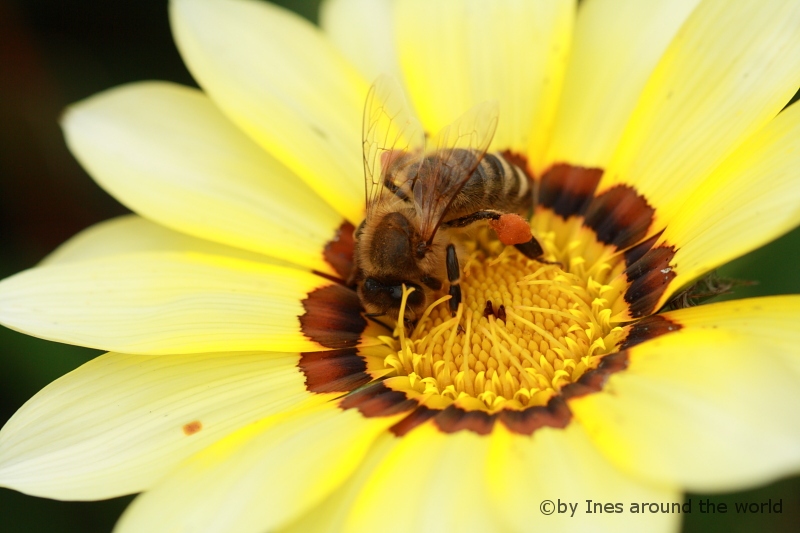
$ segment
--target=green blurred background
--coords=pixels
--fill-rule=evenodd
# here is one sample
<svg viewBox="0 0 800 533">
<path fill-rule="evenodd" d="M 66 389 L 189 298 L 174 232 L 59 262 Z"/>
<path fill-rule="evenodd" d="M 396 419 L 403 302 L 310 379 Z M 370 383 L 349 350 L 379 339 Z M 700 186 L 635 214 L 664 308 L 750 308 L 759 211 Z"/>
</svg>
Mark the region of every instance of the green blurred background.
<svg viewBox="0 0 800 533">
<path fill-rule="evenodd" d="M 30 267 L 67 238 L 99 221 L 128 212 L 125 208 L 101 190 L 77 164 L 66 149 L 57 123 L 64 106 L 110 87 L 137 80 L 160 79 L 195 85 L 182 63 L 170 35 L 165 0 L 134 0 L 66 2 L 62 0 L 0 0 L 0 278 Z M 100 353 L 94 350 L 42 341 L 0 327 L 0 426 L 41 387 Z M 34 498 L 0 487 L 0 532 L 108 532 L 132 497 L 99 502 L 63 502 Z M 783 513 L 770 515 L 688 515 L 683 531 L 796 531 L 800 520 L 800 478 L 794 477 L 752 491 L 709 497 L 715 502 L 783 500 Z M 800 229 L 722 268 L 721 275 L 759 281 L 759 285 L 738 289 L 736 297 L 800 292 Z M 278 1 L 315 22 L 319 0 Z M 797 405 L 782 406 L 787 417 L 798 417 Z M 700 495 L 690 495 L 696 503 Z"/>
</svg>

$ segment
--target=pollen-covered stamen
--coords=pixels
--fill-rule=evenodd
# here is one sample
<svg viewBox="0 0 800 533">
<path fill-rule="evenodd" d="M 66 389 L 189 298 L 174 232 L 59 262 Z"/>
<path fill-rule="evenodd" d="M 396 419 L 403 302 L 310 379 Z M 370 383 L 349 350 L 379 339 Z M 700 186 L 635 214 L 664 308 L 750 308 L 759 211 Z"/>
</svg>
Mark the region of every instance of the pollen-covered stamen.
<svg viewBox="0 0 800 533">
<path fill-rule="evenodd" d="M 565 386 L 576 381 L 586 372 L 597 367 L 602 356 L 616 350 L 624 335 L 622 328 L 611 324 L 612 306 L 608 296 L 619 297 L 619 291 L 592 278 L 580 276 L 554 265 L 544 265 L 526 258 L 508 246 L 502 253 L 492 258 L 483 250 L 474 250 L 466 261 L 461 282 L 463 301 L 455 317 L 451 316 L 444 297 L 431 305 L 411 333 L 399 325 L 393 353 L 386 358 L 385 364 L 395 370 L 396 376 L 387 380 L 387 384 L 396 390 L 402 390 L 430 407 L 442 408 L 456 401 L 461 408 L 494 411 L 506 408 L 515 409 L 544 405 Z M 587 269 L 577 268 L 581 273 L 596 272 L 596 264 Z"/>
</svg>

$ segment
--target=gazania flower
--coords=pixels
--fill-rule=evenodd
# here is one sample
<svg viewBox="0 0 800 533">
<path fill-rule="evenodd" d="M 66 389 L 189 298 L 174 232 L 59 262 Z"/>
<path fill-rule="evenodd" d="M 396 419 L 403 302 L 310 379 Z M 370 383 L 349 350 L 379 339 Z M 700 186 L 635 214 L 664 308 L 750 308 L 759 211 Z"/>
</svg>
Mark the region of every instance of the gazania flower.
<svg viewBox="0 0 800 533">
<path fill-rule="evenodd" d="M 140 83 L 111 90 L 69 108 L 63 120 L 68 145 L 100 184 L 138 214 L 97 225 L 62 246 L 40 266 L 0 283 L 0 322 L 31 335 L 110 351 L 48 386 L 24 406 L 0 432 L 0 484 L 43 497 L 84 500 L 142 492 L 120 521 L 119 531 L 442 531 L 675 530 L 684 491 L 733 490 L 800 470 L 800 418 L 788 407 L 800 404 L 800 298 L 792 296 L 735 301 L 660 312 L 681 290 L 716 267 L 785 233 L 800 223 L 800 106 L 784 107 L 800 84 L 800 4 L 793 1 L 663 1 L 587 0 L 576 13 L 573 1 L 489 2 L 399 1 L 331 0 L 322 9 L 324 33 L 279 8 L 251 0 L 173 0 L 170 11 L 175 40 L 203 91 L 162 83 Z M 497 99 L 500 120 L 490 149 L 532 175 L 537 195 L 532 227 L 548 262 L 533 261 L 481 233 L 466 242 L 462 266 L 463 304 L 453 318 L 445 302 L 433 303 L 413 328 L 368 319 L 347 280 L 352 269 L 353 231 L 365 215 L 360 120 L 370 81 L 383 71 L 400 78 L 427 132 L 434 133 L 477 103 Z"/>
</svg>

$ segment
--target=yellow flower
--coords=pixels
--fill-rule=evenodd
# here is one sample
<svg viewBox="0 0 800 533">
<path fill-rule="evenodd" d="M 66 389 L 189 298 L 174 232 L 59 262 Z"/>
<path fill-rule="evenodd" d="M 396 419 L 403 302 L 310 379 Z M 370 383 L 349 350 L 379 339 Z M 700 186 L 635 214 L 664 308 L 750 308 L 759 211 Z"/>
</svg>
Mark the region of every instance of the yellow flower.
<svg viewBox="0 0 800 533">
<path fill-rule="evenodd" d="M 734 490 L 800 470 L 800 419 L 791 407 L 800 403 L 800 297 L 788 296 L 728 302 L 658 313 L 679 290 L 716 267 L 781 235 L 799 224 L 800 105 L 781 110 L 800 84 L 800 3 L 774 0 L 586 0 L 576 12 L 573 0 L 461 2 L 331 0 L 322 7 L 323 32 L 277 7 L 249 0 L 172 0 L 170 13 L 177 44 L 203 91 L 151 81 L 114 89 L 72 107 L 62 122 L 70 149 L 99 183 L 138 214 L 102 223 L 70 240 L 39 266 L 0 283 L 0 322 L 43 338 L 111 351 L 51 384 L 27 403 L 0 432 L 0 485 L 43 497 L 84 500 L 142 492 L 119 522 L 118 531 L 536 531 L 597 530 L 672 531 L 680 524 L 683 491 Z M 342 283 L 352 267 L 352 228 L 364 218 L 361 117 L 368 86 L 380 71 L 401 78 L 426 130 L 432 134 L 478 102 L 497 99 L 501 118 L 490 150 L 523 167 L 536 179 L 537 203 L 531 226 L 553 264 L 537 263 L 478 235 L 463 259 L 464 305 L 455 318 L 439 305 L 412 330 L 365 320 L 356 294 Z"/>
</svg>

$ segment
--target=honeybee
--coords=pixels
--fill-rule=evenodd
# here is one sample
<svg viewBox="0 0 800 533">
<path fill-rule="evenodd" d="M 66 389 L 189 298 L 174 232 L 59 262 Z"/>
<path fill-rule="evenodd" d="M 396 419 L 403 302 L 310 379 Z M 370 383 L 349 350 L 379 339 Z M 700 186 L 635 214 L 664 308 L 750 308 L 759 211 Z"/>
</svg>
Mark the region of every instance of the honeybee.
<svg viewBox="0 0 800 533">
<path fill-rule="evenodd" d="M 486 154 L 496 129 L 498 118 L 498 106 L 494 101 L 475 106 L 452 124 L 446 127 L 427 144 L 422 127 L 409 111 L 401 89 L 391 77 L 381 76 L 371 87 L 366 100 L 362 125 L 362 137 L 365 186 L 366 216 L 355 232 L 354 268 L 348 283 L 355 286 L 367 316 L 389 315 L 398 318 L 404 286 L 414 289 L 407 298 L 403 320 L 414 323 L 444 285 L 445 277 L 449 285 L 449 308 L 454 314 L 461 300 L 460 267 L 452 234 L 482 220 L 498 221 L 508 213 L 528 214 L 533 209 L 533 194 L 530 181 L 526 174 L 499 154 Z M 542 247 L 530 233 L 530 224 L 521 222 L 527 231 L 526 240 L 511 243 L 531 259 L 539 259 L 543 253 Z"/>
</svg>

